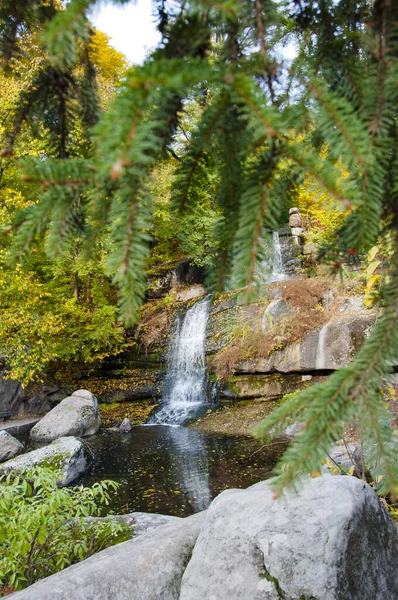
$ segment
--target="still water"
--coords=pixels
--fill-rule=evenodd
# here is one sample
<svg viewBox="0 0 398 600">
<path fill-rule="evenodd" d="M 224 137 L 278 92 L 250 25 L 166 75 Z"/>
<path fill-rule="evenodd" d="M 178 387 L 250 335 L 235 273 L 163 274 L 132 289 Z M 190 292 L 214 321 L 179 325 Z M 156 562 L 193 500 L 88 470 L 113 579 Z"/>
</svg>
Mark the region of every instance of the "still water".
<svg viewBox="0 0 398 600">
<path fill-rule="evenodd" d="M 89 472 L 80 480 L 85 486 L 104 479 L 112 479 L 121 485 L 113 495 L 111 505 L 105 512 L 119 513 L 136 511 L 155 512 L 179 516 L 186 516 L 207 508 L 213 498 L 227 488 L 244 488 L 271 476 L 272 469 L 284 448 L 279 442 L 260 450 L 260 444 L 249 438 L 214 435 L 183 427 L 153 426 L 135 426 L 130 434 L 107 431 L 85 439 L 93 455 L 94 463 Z"/>
</svg>

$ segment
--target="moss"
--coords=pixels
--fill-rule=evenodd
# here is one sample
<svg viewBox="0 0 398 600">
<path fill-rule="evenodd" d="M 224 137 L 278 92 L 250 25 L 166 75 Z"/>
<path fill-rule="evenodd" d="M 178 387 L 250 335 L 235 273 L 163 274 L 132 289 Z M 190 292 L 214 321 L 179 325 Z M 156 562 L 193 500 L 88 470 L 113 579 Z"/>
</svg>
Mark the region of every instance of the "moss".
<svg viewBox="0 0 398 600">
<path fill-rule="evenodd" d="M 58 474 L 62 473 L 66 460 L 71 457 L 71 453 L 58 453 L 60 454 L 55 454 L 47 457 L 45 460 L 41 461 L 40 466 L 44 468 L 50 469 Z"/>
<path fill-rule="evenodd" d="M 228 382 L 228 386 L 236 397 L 239 393 L 239 389 L 237 385 L 234 381 L 230 380 Z"/>
<path fill-rule="evenodd" d="M 283 591 L 277 578 L 272 576 L 268 570 L 267 570 L 264 565 L 263 569 L 264 571 L 264 576 L 266 580 L 274 584 L 275 590 L 280 600 L 286 600 L 286 595 L 284 591 Z"/>
<path fill-rule="evenodd" d="M 79 410 L 80 416 L 84 419 L 88 419 L 93 416 L 93 409 L 89 406 L 82 406 Z"/>
<path fill-rule="evenodd" d="M 210 411 L 189 427 L 209 433 L 213 433 L 237 436 L 251 436 L 252 428 L 267 416 L 273 409 L 277 405 L 273 402 L 266 399 L 257 398 L 255 401 L 251 400 L 241 400 L 236 403 L 232 403 L 221 407 L 215 411 Z"/>
<path fill-rule="evenodd" d="M 99 405 L 99 410 L 101 417 L 101 422 L 104 427 L 109 427 L 121 422 L 125 418 L 129 418 L 132 423 L 136 425 L 145 423 L 152 412 L 158 405 L 152 398 L 144 400 L 131 402 L 125 402 L 121 403 L 117 402 Z"/>
</svg>

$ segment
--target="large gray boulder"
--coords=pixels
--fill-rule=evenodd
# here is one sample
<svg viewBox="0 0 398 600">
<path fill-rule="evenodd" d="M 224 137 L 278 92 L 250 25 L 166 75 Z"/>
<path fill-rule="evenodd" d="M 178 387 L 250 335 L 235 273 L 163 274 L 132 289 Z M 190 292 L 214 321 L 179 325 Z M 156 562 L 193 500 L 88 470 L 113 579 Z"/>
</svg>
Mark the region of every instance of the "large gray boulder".
<svg viewBox="0 0 398 600">
<path fill-rule="evenodd" d="M 35 467 L 42 466 L 53 469 L 59 474 L 58 486 L 62 487 L 67 485 L 79 477 L 87 468 L 89 464 L 88 453 L 82 441 L 73 437 L 65 437 L 57 440 L 51 444 L 12 459 L 0 465 L 0 470 L 15 470 L 21 472 L 29 470 Z"/>
<path fill-rule="evenodd" d="M 149 531 L 138 537 L 107 549 L 78 564 L 74 565 L 31 586 L 25 590 L 13 595 L 13 600 L 87 600 L 178 600 L 182 575 L 189 560 L 196 540 L 204 520 L 204 512 L 190 517 L 178 520 Z"/>
<path fill-rule="evenodd" d="M 24 451 L 24 445 L 6 431 L 2 430 L 0 433 L 0 462 L 3 462 L 13 458 Z"/>
<path fill-rule="evenodd" d="M 71 396 L 64 399 L 40 420 L 32 429 L 30 434 L 33 439 L 39 441 L 50 441 L 65 436 L 72 436 L 83 437 L 95 434 L 98 430 L 100 426 L 100 418 L 98 410 L 98 403 L 96 398 L 92 393 L 87 390 L 77 390 Z"/>
<path fill-rule="evenodd" d="M 398 598 L 398 535 L 396 526 L 371 488 L 363 482 L 353 477 L 335 477 L 327 475 L 314 479 L 308 479 L 298 495 L 289 497 L 285 502 L 274 501 L 270 482 L 262 482 L 245 490 L 228 490 L 217 497 L 208 510 L 205 521 L 182 581 L 180 600 L 281 600 L 311 599 L 316 600 L 382 600 Z"/>
</svg>

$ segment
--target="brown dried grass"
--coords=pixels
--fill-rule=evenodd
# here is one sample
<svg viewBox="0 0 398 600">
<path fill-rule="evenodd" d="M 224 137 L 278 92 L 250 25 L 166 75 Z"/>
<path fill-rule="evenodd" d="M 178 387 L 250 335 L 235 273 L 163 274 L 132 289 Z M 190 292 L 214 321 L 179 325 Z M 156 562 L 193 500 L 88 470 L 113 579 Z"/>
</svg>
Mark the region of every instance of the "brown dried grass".
<svg viewBox="0 0 398 600">
<path fill-rule="evenodd" d="M 323 295 L 330 286 L 330 282 L 326 279 L 321 278 L 305 279 L 296 278 L 278 283 L 277 287 L 281 294 L 281 295 L 292 307 L 301 311 L 315 308 L 317 304 L 319 304 Z"/>
</svg>

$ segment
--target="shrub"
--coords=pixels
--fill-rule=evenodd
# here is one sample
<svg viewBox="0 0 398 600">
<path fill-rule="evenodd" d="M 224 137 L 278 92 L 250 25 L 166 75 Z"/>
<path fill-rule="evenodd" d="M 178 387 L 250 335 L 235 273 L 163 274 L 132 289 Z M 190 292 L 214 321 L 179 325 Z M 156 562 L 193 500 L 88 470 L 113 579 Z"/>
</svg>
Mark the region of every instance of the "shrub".
<svg viewBox="0 0 398 600">
<path fill-rule="evenodd" d="M 103 481 L 90 487 L 57 488 L 57 475 L 54 471 L 44 468 L 38 468 L 22 474 L 11 473 L 0 476 L 0 597 L 24 588 L 40 579 L 48 576 L 86 558 L 99 551 L 131 537 L 131 530 L 125 524 L 111 520 L 96 520 L 86 518 L 98 515 L 101 504 L 109 504 L 110 492 L 117 489 L 117 483 L 110 481 Z"/>
</svg>

